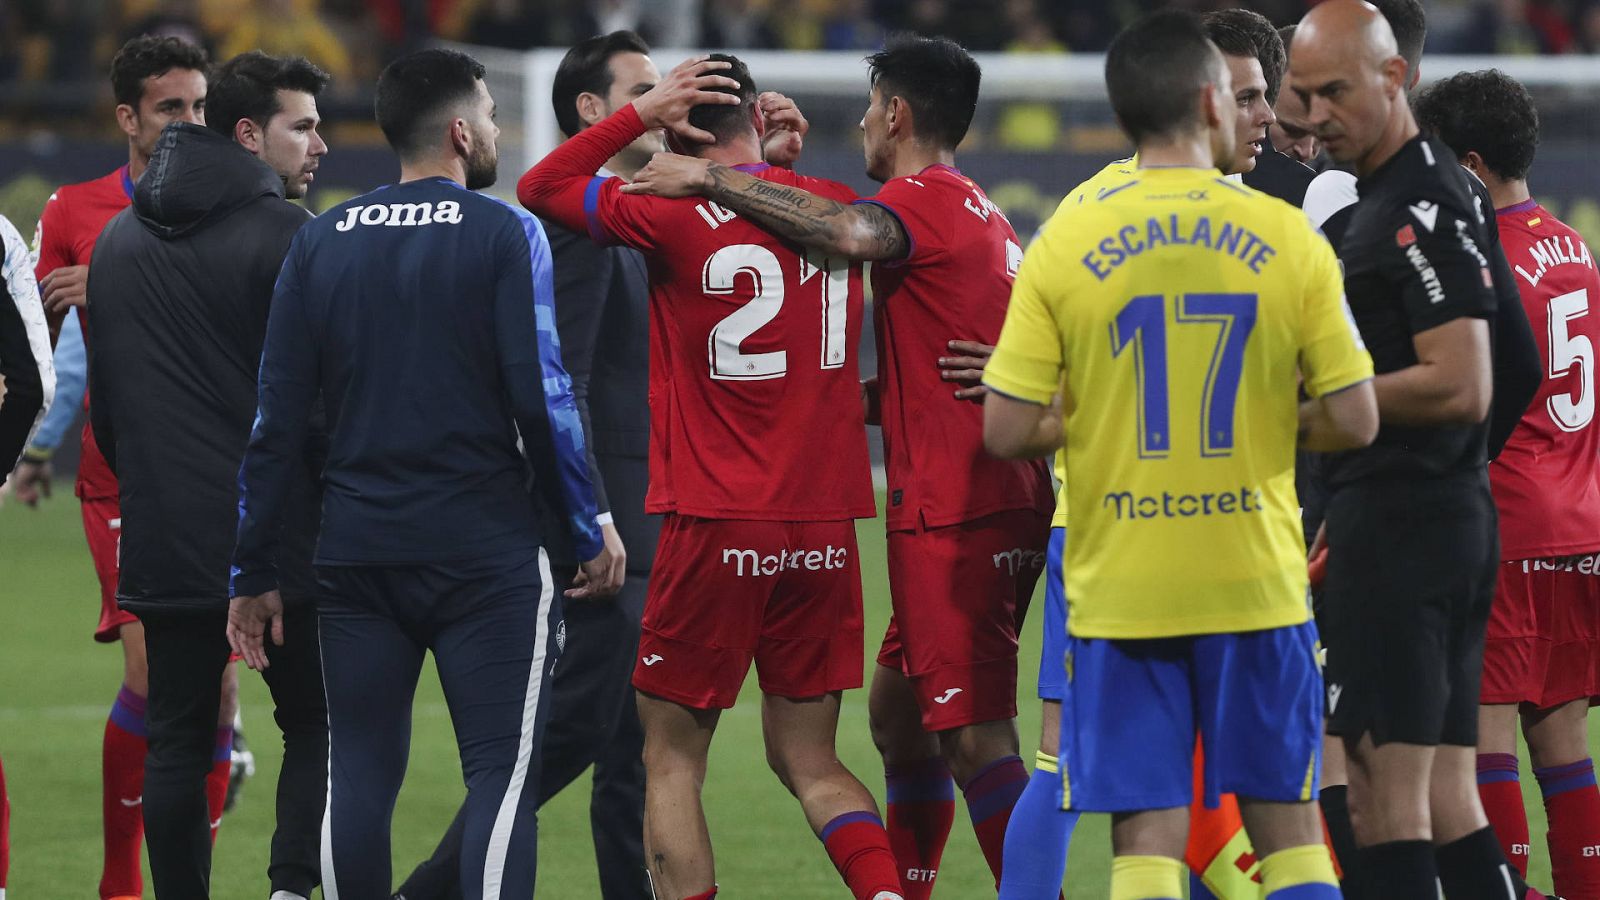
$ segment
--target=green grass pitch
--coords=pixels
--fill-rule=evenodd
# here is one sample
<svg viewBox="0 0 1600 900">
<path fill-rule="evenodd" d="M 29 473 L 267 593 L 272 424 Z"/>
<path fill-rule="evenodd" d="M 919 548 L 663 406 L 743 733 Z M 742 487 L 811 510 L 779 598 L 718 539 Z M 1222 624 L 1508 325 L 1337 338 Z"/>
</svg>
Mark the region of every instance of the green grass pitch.
<svg viewBox="0 0 1600 900">
<path fill-rule="evenodd" d="M 12 808 L 12 862 L 7 895 L 14 900 L 60 900 L 95 897 L 101 862 L 100 797 L 100 732 L 121 677 L 120 651 L 90 639 L 98 611 L 97 590 L 81 530 L 77 503 L 64 483 L 38 511 L 12 503 L 0 508 L 0 746 Z M 739 705 L 724 715 L 712 752 L 705 798 L 723 897 L 843 898 L 846 892 L 796 805 L 766 768 L 761 747 L 758 708 L 752 679 Z M 395 812 L 393 845 L 397 880 L 430 850 L 464 795 L 458 759 L 436 676 L 426 668 L 417 694 L 409 772 Z M 241 695 L 247 732 L 259 769 L 221 829 L 213 864 L 213 895 L 221 900 L 267 896 L 265 870 L 272 815 L 271 797 L 281 753 L 266 687 L 257 674 L 241 669 Z M 554 800 L 540 813 L 539 887 L 542 897 L 582 900 L 599 897 L 587 817 L 588 782 L 585 777 Z M 963 811 L 958 813 L 935 895 L 951 899 L 993 896 L 992 883 Z M 1067 898 L 1103 898 L 1107 892 L 1109 844 L 1104 816 L 1086 816 L 1076 832 L 1068 869 Z M 861 521 L 859 528 L 866 598 L 869 662 L 889 613 L 881 521 Z M 838 738 L 842 758 L 882 801 L 882 773 L 867 733 L 864 692 L 847 694 Z M 1031 769 L 1039 712 L 1031 690 L 1039 649 L 1039 626 L 1031 621 L 1023 639 L 1021 729 L 1025 758 Z M 1534 837 L 1532 882 L 1549 888 L 1544 817 L 1536 786 L 1524 763 L 1523 783 Z"/>
</svg>

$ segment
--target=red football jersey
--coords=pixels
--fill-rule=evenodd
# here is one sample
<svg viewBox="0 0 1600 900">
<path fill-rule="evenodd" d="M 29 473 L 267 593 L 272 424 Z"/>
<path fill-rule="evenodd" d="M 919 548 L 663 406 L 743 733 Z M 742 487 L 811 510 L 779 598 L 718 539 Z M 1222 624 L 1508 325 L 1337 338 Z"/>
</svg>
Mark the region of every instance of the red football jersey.
<svg viewBox="0 0 1600 900">
<path fill-rule="evenodd" d="M 1502 560 L 1521 560 L 1592 552 L 1600 547 L 1600 429 L 1595 424 L 1596 351 L 1600 346 L 1600 278 L 1590 252 L 1578 234 L 1532 200 L 1497 211 L 1502 246 L 1516 279 L 1545 366 L 1545 378 L 1531 405 L 1490 467 L 1491 486 L 1499 513 Z"/>
<path fill-rule="evenodd" d="M 950 354 L 946 343 L 954 338 L 994 344 L 998 338 L 1023 250 L 1008 220 L 973 181 L 954 168 L 934 164 L 912 177 L 892 179 L 872 198 L 860 201 L 884 206 L 901 221 L 912 243 L 907 259 L 873 265 L 872 274 L 883 437 L 889 490 L 887 528 L 892 531 L 949 525 L 1010 509 L 1034 509 L 1048 515 L 1055 503 L 1048 468 L 1044 461 L 1003 461 L 988 455 L 982 444 L 982 405 L 954 398 L 955 385 L 941 379 L 936 359 Z"/>
<path fill-rule="evenodd" d="M 869 517 L 875 515 L 859 381 L 858 351 L 864 307 L 860 266 L 798 249 L 710 201 L 623 195 L 619 178 L 594 180 L 584 195 L 589 234 L 635 247 L 646 256 L 650 279 L 650 478 L 645 509 L 710 518 L 813 521 Z M 787 184 L 846 202 L 857 196 L 848 186 L 763 165 L 740 167 L 764 180 Z"/>
<path fill-rule="evenodd" d="M 47 201 L 40 218 L 34 240 L 36 252 L 35 275 L 40 280 L 57 268 L 89 264 L 98 237 L 109 220 L 131 204 L 133 186 L 128 167 L 124 166 L 111 173 L 91 181 L 60 187 Z M 119 495 L 118 483 L 98 447 L 87 422 L 82 431 L 82 447 L 75 493 L 81 499 L 116 499 Z M 79 308 L 78 313 L 86 345 L 90 339 L 86 310 Z M 85 391 L 85 409 L 90 400 Z"/>
</svg>

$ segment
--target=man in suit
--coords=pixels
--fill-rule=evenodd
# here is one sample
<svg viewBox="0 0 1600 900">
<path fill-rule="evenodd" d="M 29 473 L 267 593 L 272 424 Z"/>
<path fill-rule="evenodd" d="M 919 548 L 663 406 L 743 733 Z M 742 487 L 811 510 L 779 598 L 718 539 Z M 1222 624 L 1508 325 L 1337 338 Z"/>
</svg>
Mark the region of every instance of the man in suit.
<svg viewBox="0 0 1600 900">
<path fill-rule="evenodd" d="M 648 279 L 643 256 L 628 247 L 601 247 L 585 236 L 544 220 L 554 262 L 555 305 L 563 358 L 599 473 L 593 488 L 613 553 L 628 548 L 626 581 L 617 596 L 569 603 L 565 612 L 565 649 L 557 667 L 543 749 L 542 805 L 593 764 L 591 821 L 603 900 L 649 900 L 642 841 L 644 789 L 643 736 L 630 683 L 649 574 L 659 533 L 659 517 L 644 514 L 649 430 L 647 317 Z M 602 120 L 654 86 L 660 77 L 644 41 L 632 32 L 620 31 L 587 39 L 567 52 L 556 74 L 551 94 L 559 126 L 568 137 Z M 406 900 L 453 897 L 459 865 L 462 821 L 459 814 L 433 855 L 413 872 L 397 893 Z M 604 172 L 628 179 L 665 145 L 661 133 L 650 132 L 608 161 Z M 577 573 L 578 558 L 557 539 L 560 529 L 547 529 L 552 570 L 558 582 Z"/>
</svg>

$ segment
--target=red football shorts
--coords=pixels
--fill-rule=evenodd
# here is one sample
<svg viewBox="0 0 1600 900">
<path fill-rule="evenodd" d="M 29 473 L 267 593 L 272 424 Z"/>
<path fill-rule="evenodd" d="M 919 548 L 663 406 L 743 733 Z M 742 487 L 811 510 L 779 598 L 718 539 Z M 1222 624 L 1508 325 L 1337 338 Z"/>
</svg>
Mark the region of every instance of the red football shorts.
<svg viewBox="0 0 1600 900">
<path fill-rule="evenodd" d="M 1579 699 L 1600 697 L 1600 553 L 1577 557 L 1503 562 L 1499 571 L 1498 586 L 1487 631 L 1480 701 L 1485 704 L 1529 703 L 1538 708 L 1549 708 Z"/>
<path fill-rule="evenodd" d="M 82 499 L 81 510 L 85 534 L 96 574 L 100 584 L 102 605 L 98 624 L 94 634 L 95 641 L 113 642 L 119 639 L 121 626 L 138 621 L 137 617 L 118 608 L 116 598 L 118 581 L 121 526 L 120 507 L 116 498 Z"/>
<path fill-rule="evenodd" d="M 1014 718 L 1016 711 L 1018 633 L 1046 558 L 1051 516 L 1027 509 L 997 513 L 958 525 L 888 533 L 888 573 L 893 612 L 877 661 L 880 665 L 903 672 L 909 679 L 916 694 L 924 729 L 933 732 L 983 722 Z"/>
<path fill-rule="evenodd" d="M 633 682 L 637 690 L 697 709 L 732 708 L 753 660 L 762 692 L 796 700 L 861 686 L 863 673 L 863 627 L 861 581 L 854 521 L 798 522 L 705 519 L 671 514 L 665 516 L 649 585 Z"/>
</svg>

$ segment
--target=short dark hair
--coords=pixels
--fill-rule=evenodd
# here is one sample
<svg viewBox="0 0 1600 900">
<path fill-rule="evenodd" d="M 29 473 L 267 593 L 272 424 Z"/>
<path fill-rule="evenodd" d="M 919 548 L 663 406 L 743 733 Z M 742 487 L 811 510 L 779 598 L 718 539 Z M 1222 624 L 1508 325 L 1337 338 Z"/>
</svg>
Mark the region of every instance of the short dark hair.
<svg viewBox="0 0 1600 900">
<path fill-rule="evenodd" d="M 947 149 L 954 149 L 964 138 L 975 114 L 981 79 L 981 68 L 968 52 L 953 40 L 901 34 L 890 37 L 883 50 L 867 57 L 872 85 L 880 89 L 884 97 L 899 96 L 911 107 L 915 135 Z"/>
<path fill-rule="evenodd" d="M 1208 39 L 1201 17 L 1187 11 L 1165 10 L 1146 15 L 1128 26 L 1112 40 L 1105 59 L 1106 84 L 1113 110 L 1122 128 L 1136 144 L 1150 137 L 1179 133 L 1198 124 L 1197 92 L 1203 85 L 1217 82 L 1222 61 L 1217 47 Z"/>
<path fill-rule="evenodd" d="M 1266 84 L 1266 98 L 1269 104 L 1275 103 L 1287 65 L 1287 54 L 1284 41 L 1270 21 L 1260 14 L 1247 9 L 1229 8 L 1206 13 L 1203 18 L 1206 35 L 1225 55 L 1256 58 L 1261 66 Z"/>
<path fill-rule="evenodd" d="M 1369 0 L 1380 11 L 1388 22 L 1396 40 L 1399 54 L 1406 60 L 1409 70 L 1414 73 L 1421 59 L 1426 36 L 1426 14 L 1421 0 Z"/>
<path fill-rule="evenodd" d="M 738 89 L 720 86 L 708 89 L 738 97 L 740 102 L 736 104 L 703 104 L 695 106 L 689 111 L 688 122 L 691 126 L 710 132 L 720 141 L 736 137 L 751 128 L 751 109 L 756 100 L 758 91 L 746 64 L 735 56 L 722 53 L 713 53 L 708 56 L 709 61 L 729 62 L 731 67 L 714 73 L 735 80 L 739 83 Z"/>
<path fill-rule="evenodd" d="M 404 55 L 391 62 L 381 73 L 376 89 L 375 110 L 377 121 L 390 145 L 402 156 L 415 152 L 428 142 L 421 131 L 452 105 L 475 94 L 477 82 L 484 78 L 486 68 L 474 58 L 462 52 L 444 49 L 425 49 Z"/>
<path fill-rule="evenodd" d="M 1470 151 L 1477 151 L 1490 171 L 1502 179 L 1515 181 L 1526 179 L 1535 156 L 1539 138 L 1539 116 L 1532 97 L 1522 84 L 1497 69 L 1462 73 L 1432 84 L 1416 98 L 1413 108 L 1420 127 L 1438 138 L 1462 159 Z"/>
<path fill-rule="evenodd" d="M 111 79 L 115 101 L 119 105 L 128 105 L 137 108 L 143 96 L 145 79 L 163 75 L 174 69 L 192 70 L 209 75 L 209 62 L 205 49 L 176 37 L 145 35 L 131 39 L 122 46 L 112 60 Z"/>
<path fill-rule="evenodd" d="M 614 77 L 610 65 L 612 57 L 622 53 L 649 54 L 649 45 L 634 31 L 621 30 L 585 39 L 569 49 L 560 62 L 552 83 L 552 101 L 558 125 L 564 134 L 570 137 L 582 130 L 584 124 L 576 109 L 576 98 L 583 93 L 592 93 L 603 97 L 610 91 Z"/>
<path fill-rule="evenodd" d="M 210 84 L 206 101 L 208 127 L 230 138 L 238 121 L 247 118 L 263 127 L 281 108 L 277 91 L 286 90 L 305 93 L 315 97 L 330 83 L 330 76 L 303 57 L 275 57 L 254 49 L 238 55 L 219 68 Z"/>
<path fill-rule="evenodd" d="M 1291 47 L 1293 38 L 1298 28 L 1297 23 L 1292 23 L 1278 29 L 1279 36 L 1285 50 L 1286 60 L 1289 48 Z"/>
</svg>

